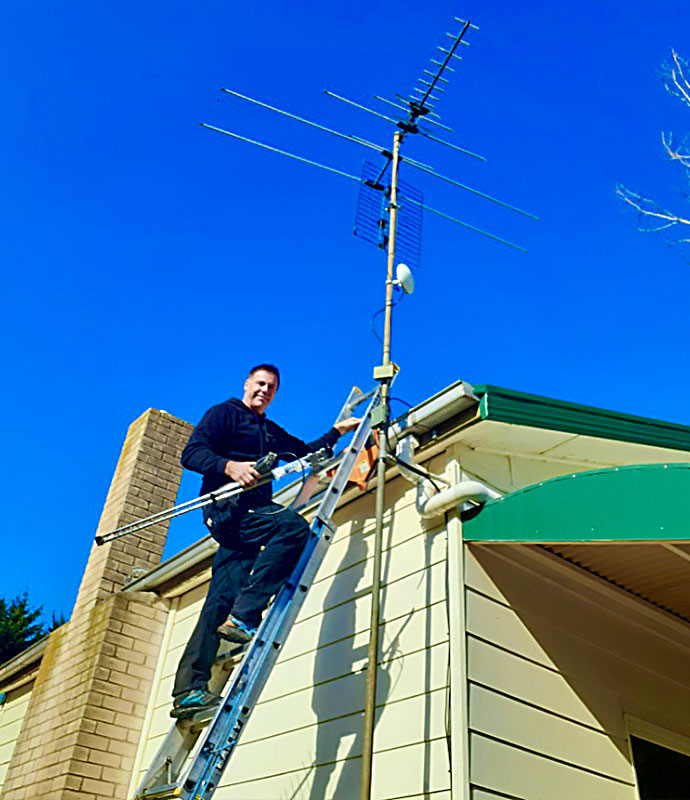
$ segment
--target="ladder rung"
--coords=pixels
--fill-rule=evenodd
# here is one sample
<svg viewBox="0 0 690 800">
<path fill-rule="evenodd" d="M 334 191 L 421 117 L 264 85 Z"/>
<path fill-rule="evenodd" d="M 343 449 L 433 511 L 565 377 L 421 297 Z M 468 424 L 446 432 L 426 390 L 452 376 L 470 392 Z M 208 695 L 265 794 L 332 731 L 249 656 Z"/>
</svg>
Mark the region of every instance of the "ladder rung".
<svg viewBox="0 0 690 800">
<path fill-rule="evenodd" d="M 148 789 L 137 795 L 137 799 L 141 798 L 141 800 L 172 800 L 181 796 L 183 789 L 175 784 L 168 784 Z"/>
</svg>

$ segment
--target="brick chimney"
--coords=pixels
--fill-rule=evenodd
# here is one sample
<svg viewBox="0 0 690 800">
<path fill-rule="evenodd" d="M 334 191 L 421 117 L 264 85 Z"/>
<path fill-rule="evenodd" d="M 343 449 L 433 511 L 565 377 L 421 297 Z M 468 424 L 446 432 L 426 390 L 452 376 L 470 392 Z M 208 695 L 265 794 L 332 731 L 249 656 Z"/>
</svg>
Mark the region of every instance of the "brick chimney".
<svg viewBox="0 0 690 800">
<path fill-rule="evenodd" d="M 151 592 L 124 593 L 120 591 L 136 569 L 148 571 L 160 563 L 167 532 L 167 522 L 91 550 L 70 621 L 50 635 L 3 788 L 3 800 L 108 800 L 125 797 L 167 614 L 166 602 Z M 193 427 L 162 410 L 149 409 L 130 425 L 98 526 L 100 534 L 173 505 L 181 476 L 179 457 Z"/>
</svg>

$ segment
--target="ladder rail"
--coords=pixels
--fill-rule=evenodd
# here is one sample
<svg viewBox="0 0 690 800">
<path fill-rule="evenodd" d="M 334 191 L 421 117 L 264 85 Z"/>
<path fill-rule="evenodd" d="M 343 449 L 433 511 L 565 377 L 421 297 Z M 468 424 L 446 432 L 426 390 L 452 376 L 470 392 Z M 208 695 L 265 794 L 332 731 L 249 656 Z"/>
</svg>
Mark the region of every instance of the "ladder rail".
<svg viewBox="0 0 690 800">
<path fill-rule="evenodd" d="M 173 724 L 140 783 L 135 798 L 193 798 L 199 800 L 211 797 L 232 753 L 253 705 L 258 698 L 304 601 L 307 592 L 322 561 L 334 531 L 330 518 L 343 491 L 357 459 L 371 432 L 371 412 L 380 399 L 380 386 L 364 394 L 354 386 L 336 419 L 336 423 L 351 416 L 358 406 L 368 401 L 366 409 L 349 445 L 334 457 L 318 466 L 319 471 L 337 469 L 324 491 L 310 526 L 311 535 L 291 575 L 276 595 L 253 640 L 245 651 L 243 659 L 233 672 L 222 694 L 223 698 L 205 732 L 191 742 L 183 730 L 188 721 Z M 162 512 L 174 516 L 187 511 L 192 503 L 217 501 L 222 490 L 232 491 L 234 486 L 228 485 L 208 495 Z M 297 471 L 296 462 L 292 462 L 277 470 Z M 199 793 L 202 784 L 209 787 L 206 794 Z M 239 734 L 233 738 L 233 729 L 239 725 Z M 172 771 L 174 783 L 168 783 Z M 192 793 L 190 787 L 195 784 L 197 789 Z M 165 782 L 161 781 L 163 774 L 168 778 Z"/>
</svg>

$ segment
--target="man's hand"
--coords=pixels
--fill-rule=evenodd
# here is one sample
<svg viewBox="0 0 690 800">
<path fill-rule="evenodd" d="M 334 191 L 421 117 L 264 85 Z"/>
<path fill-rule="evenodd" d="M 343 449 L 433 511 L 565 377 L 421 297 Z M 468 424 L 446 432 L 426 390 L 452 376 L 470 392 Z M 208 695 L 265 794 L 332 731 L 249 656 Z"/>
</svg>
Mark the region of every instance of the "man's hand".
<svg viewBox="0 0 690 800">
<path fill-rule="evenodd" d="M 227 476 L 238 483 L 244 488 L 254 485 L 261 476 L 254 467 L 255 462 L 240 462 L 228 460 L 225 465 L 224 471 Z"/>
<path fill-rule="evenodd" d="M 350 417 L 335 423 L 334 427 L 338 431 L 341 436 L 357 428 L 361 421 L 361 418 Z"/>
</svg>

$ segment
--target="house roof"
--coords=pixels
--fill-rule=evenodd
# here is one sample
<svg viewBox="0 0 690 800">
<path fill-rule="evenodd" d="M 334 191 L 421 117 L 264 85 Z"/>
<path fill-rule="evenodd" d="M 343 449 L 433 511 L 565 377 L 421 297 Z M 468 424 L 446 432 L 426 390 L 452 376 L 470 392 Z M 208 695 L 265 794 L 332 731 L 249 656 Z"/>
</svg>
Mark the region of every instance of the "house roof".
<svg viewBox="0 0 690 800">
<path fill-rule="evenodd" d="M 545 455 L 571 463 L 591 463 L 592 467 L 628 464 L 636 460 L 653 462 L 686 460 L 685 452 L 690 451 L 690 427 L 610 411 L 511 390 L 489 384 L 475 385 L 457 381 L 414 407 L 393 428 L 401 435 L 454 426 L 457 419 L 462 418 L 462 429 L 458 436 L 459 441 L 470 446 L 483 447 L 489 442 L 494 448 L 540 456 Z M 216 545 L 210 537 L 205 537 L 127 586 L 128 592 L 150 589 L 177 594 L 205 577 Z M 289 486 L 276 497 L 280 502 L 289 502 L 291 495 Z"/>
<path fill-rule="evenodd" d="M 479 411 L 482 419 L 553 430 L 680 450 L 690 451 L 690 426 L 616 412 L 586 405 L 567 402 L 547 397 L 519 392 L 488 384 L 474 386 L 474 394 L 479 400 Z"/>
<path fill-rule="evenodd" d="M 406 420 L 400 420 L 393 428 L 395 435 L 416 434 L 425 441 L 421 450 L 428 456 L 449 444 L 446 434 L 467 446 L 548 458 L 574 464 L 609 467 L 613 464 L 625 465 L 636 461 L 665 462 L 670 468 L 675 461 L 690 461 L 690 427 L 660 420 L 630 415 L 511 390 L 489 384 L 474 385 L 458 381 L 414 407 Z M 614 545 L 585 544 L 581 538 L 557 545 L 555 537 L 546 547 L 558 555 L 690 619 L 690 607 L 681 610 L 672 594 L 683 597 L 690 578 L 690 544 L 663 542 L 656 545 L 627 543 Z M 205 537 L 127 586 L 125 591 L 153 590 L 172 595 L 185 591 L 207 577 L 216 545 L 210 537 Z M 0 678 L 6 680 L 39 662 L 46 645 L 45 639 L 2 667 Z M 661 598 L 658 592 L 666 575 L 671 594 Z M 690 472 L 686 463 L 684 469 L 670 474 L 683 481 Z M 587 473 L 580 473 L 581 481 L 572 485 L 584 487 Z M 289 496 L 289 487 L 280 494 Z M 652 479 L 653 469 L 645 477 Z"/>
</svg>

